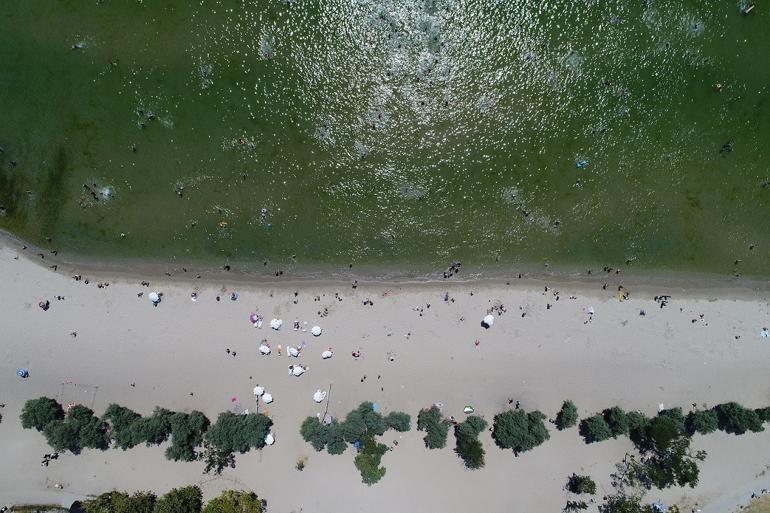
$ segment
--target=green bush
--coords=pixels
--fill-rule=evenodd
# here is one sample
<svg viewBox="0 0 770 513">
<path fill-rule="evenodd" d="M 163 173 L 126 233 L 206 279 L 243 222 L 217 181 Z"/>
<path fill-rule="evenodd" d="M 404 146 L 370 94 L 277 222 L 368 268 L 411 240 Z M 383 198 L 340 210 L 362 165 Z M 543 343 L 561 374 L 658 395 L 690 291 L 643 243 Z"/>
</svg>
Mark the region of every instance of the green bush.
<svg viewBox="0 0 770 513">
<path fill-rule="evenodd" d="M 380 466 L 382 455 L 387 451 L 387 447 L 383 444 L 377 442 L 374 437 L 375 433 L 371 431 L 365 434 L 364 439 L 364 443 L 360 445 L 359 451 L 354 460 L 354 464 L 361 474 L 362 482 L 370 486 L 380 480 L 386 474 L 386 469 Z"/>
<path fill-rule="evenodd" d="M 492 437 L 497 445 L 504 449 L 512 449 L 515 454 L 530 450 L 548 440 L 550 436 L 543 422 L 545 415 L 538 411 L 526 412 L 522 410 L 509 410 L 498 414 L 494 417 Z"/>
<path fill-rule="evenodd" d="M 717 430 L 719 425 L 718 416 L 715 410 L 699 410 L 695 411 L 689 412 L 686 418 L 685 424 L 687 433 L 691 435 L 695 433 L 704 434 L 708 434 Z"/>
<path fill-rule="evenodd" d="M 171 426 L 171 445 L 166 448 L 166 458 L 173 461 L 194 461 L 198 456 L 194 449 L 203 443 L 203 436 L 209 428 L 209 419 L 201 412 L 194 410 L 190 413 L 176 412 L 168 419 Z"/>
<path fill-rule="evenodd" d="M 563 430 L 574 426 L 577 422 L 579 417 L 575 404 L 570 400 L 565 400 L 560 410 L 557 414 L 555 421 L 555 424 L 558 430 Z"/>
<path fill-rule="evenodd" d="M 60 420 L 54 420 L 46 425 L 43 432 L 48 444 L 57 452 L 71 451 L 76 454 L 80 452 L 79 434 L 74 424 Z"/>
<path fill-rule="evenodd" d="M 209 501 L 203 509 L 202 513 L 263 513 L 262 501 L 254 493 L 250 492 L 231 490 L 225 490 L 217 497 Z"/>
<path fill-rule="evenodd" d="M 265 444 L 265 437 L 269 432 L 273 421 L 268 417 L 262 414 L 237 415 L 231 412 L 223 412 L 218 417 L 216 422 L 207 430 L 206 439 L 220 451 L 245 453 L 252 448 L 261 449 Z"/>
<path fill-rule="evenodd" d="M 770 422 L 770 407 L 767 407 L 763 408 L 759 408 L 754 410 L 755 412 L 758 416 L 763 422 Z"/>
<path fill-rule="evenodd" d="M 334 455 L 342 454 L 347 448 L 347 444 L 344 438 L 344 430 L 342 425 L 335 420 L 333 420 L 326 428 L 326 432 L 327 450 L 329 454 Z"/>
<path fill-rule="evenodd" d="M 611 430 L 613 437 L 617 437 L 619 435 L 627 434 L 629 429 L 627 415 L 624 410 L 616 406 L 604 410 L 602 414 L 605 421 Z"/>
<path fill-rule="evenodd" d="M 106 432 L 106 427 L 100 419 L 96 417 L 91 409 L 81 405 L 74 405 L 67 413 L 65 417 L 65 422 L 71 424 L 78 435 L 78 439 L 77 444 L 78 448 L 91 448 L 105 450 L 109 447 L 109 439 Z"/>
<path fill-rule="evenodd" d="M 20 416 L 22 427 L 26 429 L 34 428 L 38 431 L 42 431 L 48 423 L 57 420 L 62 420 L 64 417 L 64 412 L 62 406 L 54 399 L 46 397 L 37 398 L 26 401 Z"/>
<path fill-rule="evenodd" d="M 203 440 L 203 450 L 200 456 L 205 464 L 203 473 L 208 474 L 212 472 L 217 475 L 221 475 L 222 471 L 226 468 L 235 468 L 235 455 L 229 451 L 220 449 L 213 445 L 207 440 Z"/>
<path fill-rule="evenodd" d="M 411 419 L 409 415 L 405 413 L 395 411 L 397 412 L 391 412 L 385 417 L 385 421 L 388 428 L 400 432 L 405 432 L 409 431 L 410 427 Z"/>
<path fill-rule="evenodd" d="M 641 445 L 646 435 L 647 428 L 649 423 L 649 417 L 638 411 L 626 412 L 626 417 L 629 429 L 629 438 L 637 445 Z"/>
<path fill-rule="evenodd" d="M 310 443 L 316 451 L 321 451 L 325 448 L 327 441 L 327 429 L 316 416 L 308 416 L 301 425 L 300 429 L 300 433 L 304 441 Z"/>
<path fill-rule="evenodd" d="M 171 425 L 170 420 L 174 412 L 158 407 L 157 406 L 151 416 L 138 418 L 131 425 L 131 436 L 133 443 L 137 444 L 142 443 L 149 445 L 157 445 L 166 441 L 171 433 Z"/>
<path fill-rule="evenodd" d="M 734 434 L 743 434 L 747 431 L 760 432 L 764 430 L 762 419 L 755 411 L 744 407 L 735 402 L 729 402 L 724 404 L 719 405 L 714 408 L 718 417 L 719 428 L 726 432 Z"/>
<path fill-rule="evenodd" d="M 132 428 L 132 424 L 141 417 L 139 414 L 125 407 L 113 403 L 109 405 L 102 418 L 110 425 L 109 434 L 110 438 L 114 441 L 115 446 L 125 450 L 133 447 L 137 444 L 133 437 Z"/>
<path fill-rule="evenodd" d="M 196 486 L 189 486 L 181 488 L 175 488 L 158 499 L 156 505 L 154 513 L 200 513 L 202 506 L 202 494 L 200 488 Z"/>
<path fill-rule="evenodd" d="M 596 493 L 596 484 L 589 476 L 573 474 L 568 478 L 567 489 L 571 492 L 577 494 L 590 494 L 592 495 Z"/>
<path fill-rule="evenodd" d="M 112 491 L 100 495 L 95 498 L 82 501 L 80 506 L 88 513 L 153 513 L 155 508 L 156 496 L 149 492 L 139 492 L 130 496 L 124 492 Z"/>
<path fill-rule="evenodd" d="M 434 405 L 429 409 L 424 409 L 419 412 L 417 422 L 417 429 L 420 431 L 426 431 L 426 435 L 423 439 L 426 447 L 430 449 L 438 449 L 443 448 L 446 444 L 449 428 L 452 423 L 442 418 L 441 413 L 438 407 Z"/>
<path fill-rule="evenodd" d="M 478 435 L 487 427 L 487 422 L 482 418 L 478 416 L 469 416 L 465 421 L 455 426 L 454 433 L 455 431 L 456 445 L 455 452 L 459 455 L 464 462 L 466 468 L 473 469 L 477 469 L 484 466 L 484 460 L 485 452 L 481 443 L 478 439 Z"/>
<path fill-rule="evenodd" d="M 579 431 L 586 443 L 593 443 L 603 441 L 613 436 L 612 431 L 610 427 L 601 415 L 598 414 L 591 417 L 583 419 L 580 423 Z"/>
<path fill-rule="evenodd" d="M 682 433 L 686 433 L 686 425 L 685 427 L 686 420 L 681 408 L 680 407 L 676 407 L 663 410 L 658 413 L 658 417 L 666 417 L 672 420 L 674 423 L 678 432 Z"/>
</svg>

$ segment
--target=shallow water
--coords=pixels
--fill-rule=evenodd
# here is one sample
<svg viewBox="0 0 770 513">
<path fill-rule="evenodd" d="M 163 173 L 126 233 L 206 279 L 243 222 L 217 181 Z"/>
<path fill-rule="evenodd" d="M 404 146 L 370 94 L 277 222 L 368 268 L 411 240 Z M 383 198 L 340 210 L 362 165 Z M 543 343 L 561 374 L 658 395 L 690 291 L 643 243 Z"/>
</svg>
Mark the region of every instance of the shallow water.
<svg viewBox="0 0 770 513">
<path fill-rule="evenodd" d="M 615 265 L 770 275 L 770 106 L 769 102 L 770 7 L 759 5 L 746 17 L 739 2 L 649 1 L 636 2 L 485 0 L 333 0 L 157 2 L 145 1 L 4 0 L 0 7 L 0 226 L 40 244 L 91 257 L 129 257 L 302 266 L 323 263 L 447 266 L 454 259 L 475 265 Z"/>
</svg>

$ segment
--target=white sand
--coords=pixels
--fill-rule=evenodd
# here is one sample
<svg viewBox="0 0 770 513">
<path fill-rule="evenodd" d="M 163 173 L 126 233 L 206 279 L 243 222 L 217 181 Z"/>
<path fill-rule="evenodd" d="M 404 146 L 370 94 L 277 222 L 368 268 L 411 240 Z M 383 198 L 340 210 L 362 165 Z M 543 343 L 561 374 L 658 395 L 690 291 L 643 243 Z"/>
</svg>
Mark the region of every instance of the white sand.
<svg viewBox="0 0 770 513">
<path fill-rule="evenodd" d="M 330 413 L 341 416 L 365 399 L 377 402 L 383 411 L 404 410 L 415 418 L 419 408 L 441 401 L 447 414 L 463 419 L 462 406 L 471 404 L 490 421 L 513 397 L 526 409 L 540 409 L 552 418 L 564 399 L 574 399 L 582 416 L 613 405 L 655 413 L 659 403 L 675 406 L 736 400 L 750 407 L 770 406 L 770 340 L 758 337 L 761 328 L 770 324 L 768 290 L 631 290 L 631 300 L 618 302 L 615 286 L 562 285 L 559 302 L 539 284 L 514 282 L 510 285 L 441 283 L 417 285 L 362 284 L 354 291 L 349 284 L 225 285 L 241 294 L 237 302 L 214 299 L 221 285 L 150 279 L 151 288 L 138 285 L 145 277 L 110 281 L 109 288 L 95 286 L 106 277 L 91 275 L 89 285 L 49 270 L 7 246 L 0 250 L 0 323 L 1 327 L 0 402 L 6 403 L 0 428 L 0 502 L 61 502 L 111 489 L 167 491 L 170 487 L 199 483 L 208 497 L 227 487 L 251 488 L 268 501 L 271 512 L 360 512 L 560 511 L 566 499 L 563 487 L 571 472 L 589 473 L 602 485 L 598 498 L 608 490 L 608 475 L 632 444 L 625 438 L 586 446 L 574 428 L 563 432 L 551 431 L 551 441 L 519 457 L 495 447 L 488 432 L 481 435 L 488 455 L 485 469 L 468 472 L 453 451 L 453 436 L 445 450 L 427 451 L 417 430 L 401 435 L 389 431 L 382 441 L 400 443 L 382 459 L 388 473 L 379 484 L 366 488 L 354 467 L 352 449 L 340 457 L 316 452 L 300 438 L 298 428 L 303 418 L 324 410 L 312 400 L 314 390 L 332 385 Z M 176 463 L 165 460 L 162 447 L 83 452 L 79 457 L 67 454 L 43 469 L 39 458 L 50 450 L 39 432 L 21 429 L 18 416 L 25 400 L 44 395 L 85 403 L 99 414 L 113 401 L 147 415 L 156 404 L 174 410 L 201 409 L 214 421 L 217 413 L 230 409 L 235 395 L 244 408 L 252 407 L 252 387 L 263 384 L 276 400 L 266 408 L 275 422 L 276 445 L 237 457 L 237 467 L 218 478 L 203 475 L 201 463 Z M 652 491 L 649 499 L 678 500 L 717 513 L 747 502 L 750 491 L 770 485 L 770 430 L 740 437 L 720 434 L 694 438 L 694 447 L 709 451 L 697 489 Z M 487 331 L 479 326 L 492 301 L 502 301 L 508 311 Z M 285 347 L 305 341 L 308 346 L 299 359 L 286 358 Z M 261 331 L 252 327 L 247 320 L 256 305 L 266 321 Z M 311 366 L 299 379 L 287 375 L 287 365 L 300 362 Z M 162 304 L 154 309 L 145 295 L 153 289 L 164 293 Z M 274 354 L 262 357 L 256 350 L 262 337 L 269 339 Z M 671 303 L 662 310 L 651 298 L 658 293 L 671 293 Z M 99 387 L 91 404 L 93 389 L 62 387 L 64 381 Z M 306 333 L 291 331 L 294 318 L 308 322 Z M 23 381 L 14 375 L 17 368 L 28 367 L 31 377 Z M 272 317 L 284 320 L 280 333 L 268 328 Z M 293 468 L 299 456 L 309 456 L 305 471 Z M 326 347 L 334 348 L 334 358 L 325 361 L 319 356 Z M 36 306 L 42 298 L 52 301 L 47 313 Z M 323 336 L 313 338 L 308 329 L 318 323 Z M 189 300 L 194 286 L 200 287 L 198 302 Z M 588 307 L 596 309 L 592 321 L 586 325 Z M 375 302 L 372 308 L 360 304 L 367 296 Z M 363 351 L 360 360 L 350 357 L 354 349 Z M 330 314 L 320 318 L 316 312 L 326 307 Z M 447 290 L 455 303 L 441 300 Z M 277 356 L 277 344 L 284 346 L 284 356 Z"/>
</svg>

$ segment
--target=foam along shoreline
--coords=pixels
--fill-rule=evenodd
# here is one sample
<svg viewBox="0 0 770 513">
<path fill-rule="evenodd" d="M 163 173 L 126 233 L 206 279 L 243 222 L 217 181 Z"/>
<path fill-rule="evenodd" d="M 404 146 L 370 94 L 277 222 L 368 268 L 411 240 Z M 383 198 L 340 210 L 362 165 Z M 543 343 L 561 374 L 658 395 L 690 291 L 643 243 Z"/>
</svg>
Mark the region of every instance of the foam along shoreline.
<svg viewBox="0 0 770 513">
<path fill-rule="evenodd" d="M 487 431 L 479 437 L 487 451 L 486 468 L 468 473 L 452 450 L 427 451 L 420 432 L 388 433 L 381 441 L 400 443 L 382 459 L 388 474 L 373 488 L 362 485 L 349 451 L 340 457 L 316 452 L 297 433 L 304 417 L 325 411 L 312 399 L 315 391 L 332 387 L 328 412 L 339 417 L 365 400 L 412 414 L 435 402 L 443 402 L 445 413 L 462 419 L 465 404 L 489 420 L 515 398 L 527 410 L 538 409 L 553 417 L 564 399 L 573 399 L 582 418 L 612 405 L 653 414 L 660 405 L 714 404 L 734 400 L 753 408 L 770 404 L 770 385 L 766 379 L 770 356 L 770 342 L 758 335 L 770 322 L 767 287 L 707 288 L 682 290 L 625 285 L 629 299 L 619 300 L 616 281 L 603 290 L 600 283 L 502 282 L 360 283 L 354 290 L 349 282 L 248 283 L 216 278 L 204 280 L 95 273 L 88 283 L 73 280 L 68 269 L 51 270 L 6 243 L 0 250 L 2 284 L 0 383 L 3 421 L 0 425 L 0 450 L 6 464 L 0 484 L 0 497 L 9 503 L 60 502 L 113 489 L 166 491 L 176 486 L 201 482 L 207 498 L 232 485 L 254 490 L 278 511 L 468 511 L 483 503 L 488 512 L 508 511 L 511 503 L 527 511 L 559 511 L 564 505 L 563 483 L 574 472 L 592 475 L 603 494 L 610 490 L 608 477 L 631 445 L 625 438 L 585 446 L 575 429 L 551 433 L 551 441 L 517 458 L 495 447 Z M 49 450 L 39 432 L 22 430 L 17 418 L 25 400 L 45 395 L 86 405 L 101 413 L 113 401 L 147 415 L 157 405 L 177 411 L 201 410 L 211 418 L 232 406 L 231 397 L 247 405 L 257 384 L 265 386 L 276 400 L 265 406 L 274 422 L 275 445 L 237 457 L 237 467 L 216 479 L 201 475 L 202 463 L 169 463 L 157 447 L 66 455 L 43 469 L 38 458 Z M 735 490 L 767 488 L 770 462 L 770 432 L 735 437 L 719 433 L 693 439 L 693 448 L 708 451 L 698 488 L 651 491 L 650 498 L 671 503 L 696 504 L 705 513 L 724 511 L 744 501 Z M 299 362 L 282 354 L 259 355 L 258 346 L 265 337 L 273 347 L 306 344 Z M 265 319 L 284 319 L 281 330 L 255 329 L 248 317 L 255 310 Z M 479 324 L 490 308 L 503 305 L 506 310 L 487 331 Z M 291 327 L 294 320 L 323 328 L 320 338 Z M 288 364 L 308 364 L 309 370 L 300 377 L 286 376 Z M 162 303 L 155 309 L 145 295 L 153 290 L 163 293 Z M 653 297 L 663 293 L 672 295 L 664 309 Z M 294 469 L 298 457 L 308 457 L 304 472 Z M 30 369 L 28 380 L 14 375 L 19 367 Z M 322 352 L 332 346 L 335 357 L 324 361 Z M 51 301 L 47 312 L 37 306 L 41 300 Z"/>
</svg>

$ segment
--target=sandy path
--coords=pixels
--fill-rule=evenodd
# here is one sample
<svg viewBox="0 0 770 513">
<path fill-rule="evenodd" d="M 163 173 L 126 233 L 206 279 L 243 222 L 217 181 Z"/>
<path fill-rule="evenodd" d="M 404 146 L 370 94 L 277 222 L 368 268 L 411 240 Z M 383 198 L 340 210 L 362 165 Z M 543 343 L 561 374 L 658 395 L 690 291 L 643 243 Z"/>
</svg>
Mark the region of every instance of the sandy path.
<svg viewBox="0 0 770 513">
<path fill-rule="evenodd" d="M 6 464 L 0 472 L 1 501 L 58 501 L 115 488 L 164 490 L 187 483 L 203 483 L 207 495 L 236 483 L 267 498 L 272 512 L 474 511 L 483 502 L 485 511 L 559 511 L 566 500 L 562 487 L 571 472 L 586 471 L 606 487 L 608 474 L 630 446 L 626 439 L 585 446 L 574 429 L 552 435 L 550 442 L 517 458 L 496 448 L 487 432 L 481 436 L 487 450 L 487 468 L 467 473 L 450 447 L 439 452 L 423 449 L 420 433 L 386 434 L 383 441 L 401 443 L 383 459 L 388 475 L 373 488 L 362 485 L 349 453 L 336 457 L 316 453 L 298 437 L 302 418 L 323 410 L 310 399 L 315 389 L 333 385 L 329 412 L 341 416 L 363 400 L 376 401 L 385 412 L 398 408 L 414 416 L 420 408 L 440 400 L 448 413 L 461 418 L 464 404 L 471 404 L 489 420 L 513 398 L 553 416 L 564 398 L 574 399 L 582 416 L 612 405 L 654 413 L 659 403 L 686 406 L 693 402 L 711 404 L 734 399 L 753 407 L 770 405 L 770 341 L 759 338 L 759 330 L 770 322 L 767 291 L 729 290 L 709 291 L 631 290 L 631 300 L 620 303 L 612 290 L 561 285 L 560 301 L 533 284 L 492 284 L 361 285 L 355 291 L 348 285 L 232 286 L 241 295 L 237 301 L 214 299 L 221 285 L 153 282 L 150 289 L 138 285 L 143 278 L 111 282 L 109 287 L 99 289 L 93 276 L 89 285 L 43 268 L 7 247 L 0 251 L 0 326 L 0 402 L 6 403 L 0 428 L 0 451 Z M 231 397 L 250 408 L 254 384 L 264 384 L 277 400 L 268 409 L 275 422 L 276 446 L 237 457 L 237 468 L 214 480 L 201 474 L 202 465 L 167 462 L 160 447 L 65 455 L 46 469 L 39 466 L 40 455 L 49 451 L 41 434 L 22 430 L 17 419 L 24 401 L 44 394 L 91 404 L 98 415 L 112 401 L 146 414 L 156 405 L 177 410 L 201 409 L 213 420 L 218 412 L 232 408 Z M 737 437 L 720 434 L 696 439 L 694 447 L 709 450 L 698 489 L 653 493 L 654 498 L 695 500 L 714 513 L 745 499 L 743 490 L 770 481 L 762 472 L 770 465 L 770 430 L 760 434 Z M 299 361 L 311 366 L 300 379 L 287 376 L 289 357 L 259 356 L 256 348 L 264 337 L 274 346 L 309 344 Z M 251 327 L 246 318 L 256 305 L 265 318 L 280 317 L 285 322 L 281 332 Z M 501 301 L 508 309 L 487 332 L 478 325 L 492 301 Z M 290 330 L 294 318 L 324 327 L 321 338 Z M 157 309 L 136 293 L 162 290 L 165 299 Z M 660 309 L 651 296 L 663 292 L 674 295 L 667 308 Z M 293 465 L 301 455 L 310 456 L 305 472 L 297 472 Z M 21 380 L 13 374 L 18 367 L 29 367 L 31 379 Z M 322 362 L 320 352 L 331 345 L 335 358 Z M 42 299 L 51 299 L 51 309 L 44 313 L 36 304 Z M 74 389 L 60 385 L 67 381 L 97 387 Z M 189 300 L 194 285 L 200 286 L 198 302 Z M 349 354 L 359 348 L 364 355 L 356 361 Z M 371 308 L 360 304 L 367 296 L 376 303 Z M 590 305 L 596 310 L 591 322 L 586 324 Z M 64 483 L 64 491 L 54 490 L 53 483 Z M 441 300 L 446 290 L 455 302 Z"/>
</svg>

